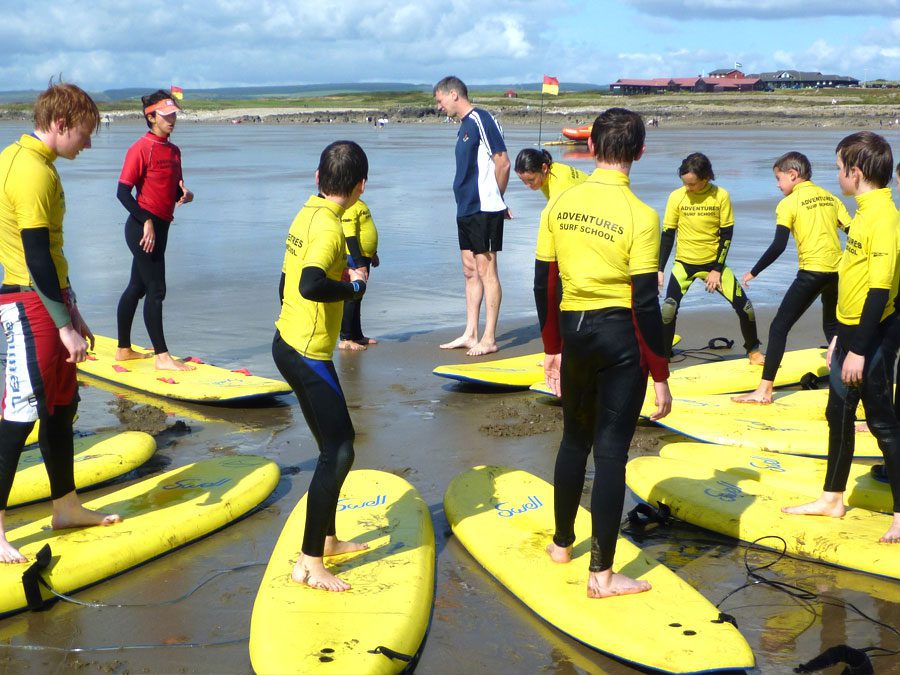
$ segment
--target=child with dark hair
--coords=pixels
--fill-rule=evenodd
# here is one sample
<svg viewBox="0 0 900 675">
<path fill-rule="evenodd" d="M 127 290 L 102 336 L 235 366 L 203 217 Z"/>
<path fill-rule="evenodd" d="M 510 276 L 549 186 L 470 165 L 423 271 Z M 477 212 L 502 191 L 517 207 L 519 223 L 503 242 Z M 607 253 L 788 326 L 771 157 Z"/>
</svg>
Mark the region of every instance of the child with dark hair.
<svg viewBox="0 0 900 675">
<path fill-rule="evenodd" d="M 630 189 L 631 165 L 643 155 L 645 130 L 639 114 L 620 108 L 611 108 L 596 117 L 588 146 L 595 158 L 596 169 L 588 178 L 551 201 L 543 212 L 538 241 L 538 254 L 550 263 L 550 275 L 558 272 L 563 281 L 563 298 L 559 306 L 552 302 L 542 335 L 545 352 L 545 376 L 553 392 L 562 399 L 564 425 L 554 472 L 555 533 L 546 550 L 555 563 L 569 563 L 575 539 L 574 522 L 583 490 L 587 457 L 593 451 L 595 475 L 591 496 L 592 537 L 587 596 L 597 598 L 648 591 L 651 584 L 612 571 L 625 494 L 625 469 L 628 452 L 647 389 L 647 368 L 653 377 L 657 408 L 650 419 L 664 418 L 671 406 L 656 277 L 659 250 L 659 218 L 654 210 L 639 200 Z"/>
<path fill-rule="evenodd" d="M 770 404 L 776 374 L 782 360 L 789 331 L 816 299 L 821 297 L 823 330 L 827 344 L 834 337 L 837 326 L 836 312 L 839 262 L 841 257 L 841 245 L 837 229 L 847 229 L 851 218 L 846 208 L 838 198 L 811 181 L 812 169 L 808 157 L 798 152 L 789 152 L 777 159 L 773 167 L 777 186 L 784 196 L 776 208 L 776 230 L 773 242 L 752 269 L 743 276 L 744 288 L 784 252 L 790 233 L 795 236 L 800 268 L 795 279 L 785 294 L 770 328 L 767 351 L 760 384 L 755 391 L 731 399 L 736 402 Z"/>
<path fill-rule="evenodd" d="M 163 328 L 162 305 L 166 294 L 165 255 L 170 225 L 174 217 L 174 209 L 193 200 L 194 194 L 185 187 L 182 174 L 180 149 L 168 140 L 176 124 L 177 111 L 181 109 L 168 91 L 159 90 L 142 98 L 143 112 L 149 131 L 128 149 L 118 184 L 117 197 L 129 214 L 125 227 L 125 240 L 133 256 L 129 282 L 120 299 L 117 310 L 118 343 L 115 358 L 121 360 L 145 358 L 150 355 L 132 350 L 131 329 L 138 303 L 144 298 L 143 319 L 155 353 L 156 368 L 162 370 L 192 370 L 194 366 L 173 359 L 165 340 Z"/>
<path fill-rule="evenodd" d="M 841 517 L 845 514 L 844 495 L 854 452 L 856 410 L 862 400 L 868 425 L 884 456 L 886 472 L 893 496 L 893 522 L 880 541 L 887 543 L 900 543 L 900 426 L 893 402 L 894 367 L 898 351 L 895 301 L 900 277 L 898 258 L 900 219 L 889 185 L 892 175 L 893 159 L 890 146 L 881 135 L 866 131 L 845 137 L 836 148 L 838 180 L 844 194 L 854 196 L 857 206 L 838 269 L 837 335 L 832 339 L 827 356 L 830 366 L 829 393 L 826 414 L 829 429 L 827 470 L 822 495 L 812 503 L 782 508 L 788 514 Z"/>
<path fill-rule="evenodd" d="M 301 553 L 291 575 L 294 581 L 327 591 L 347 591 L 350 585 L 327 571 L 322 558 L 367 548 L 365 544 L 341 541 L 336 536 L 335 516 L 340 490 L 354 459 L 354 429 L 332 359 L 341 324 L 343 301 L 361 299 L 367 286 L 358 270 L 350 269 L 350 281 L 341 281 L 346 264 L 345 241 L 341 224 L 341 214 L 359 199 L 364 190 L 368 172 L 368 160 L 361 147 L 352 141 L 338 141 L 327 146 L 321 155 L 316 175 L 320 194 L 309 198 L 292 222 L 287 238 L 280 285 L 281 308 L 272 349 L 276 365 L 297 396 L 306 421 L 318 444 L 319 458 L 309 488 L 306 522 Z"/>
<path fill-rule="evenodd" d="M 589 176 L 579 169 L 554 161 L 549 151 L 527 148 L 519 152 L 516 158 L 514 167 L 515 171 L 524 184 L 532 190 L 540 190 L 549 202 L 567 189 L 584 181 Z M 558 282 L 558 276 L 552 276 L 548 274 L 550 262 L 543 260 L 536 255 L 534 266 L 534 281 L 533 290 L 540 329 L 543 330 L 547 315 L 547 304 L 553 302 L 558 305 L 561 298 L 561 287 Z"/>
<path fill-rule="evenodd" d="M 732 271 L 724 264 L 733 238 L 734 220 L 730 198 L 726 190 L 712 183 L 715 177 L 710 160 L 703 153 L 692 153 L 683 160 L 678 172 L 684 186 L 670 193 L 664 217 L 659 259 L 658 286 L 662 290 L 664 269 L 677 237 L 675 260 L 662 309 L 667 355 L 671 358 L 677 315 L 681 300 L 695 279 L 702 279 L 709 294 L 717 291 L 730 302 L 739 319 L 745 349 L 752 364 L 763 365 L 764 358 L 760 351 L 754 312 L 750 300 L 742 290 Z"/>
</svg>

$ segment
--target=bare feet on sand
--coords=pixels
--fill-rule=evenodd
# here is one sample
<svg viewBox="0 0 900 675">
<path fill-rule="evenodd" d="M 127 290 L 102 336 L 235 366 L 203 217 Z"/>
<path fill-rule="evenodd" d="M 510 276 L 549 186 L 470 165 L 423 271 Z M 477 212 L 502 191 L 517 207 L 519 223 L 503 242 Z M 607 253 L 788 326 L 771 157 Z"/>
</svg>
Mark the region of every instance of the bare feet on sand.
<svg viewBox="0 0 900 675">
<path fill-rule="evenodd" d="M 75 492 L 71 492 L 63 497 L 53 502 L 53 512 L 51 520 L 52 529 L 61 529 L 91 526 L 106 526 L 123 521 L 119 514 L 106 514 L 84 508 L 80 503 Z"/>
<path fill-rule="evenodd" d="M 468 356 L 480 356 L 496 352 L 498 351 L 498 347 L 495 342 L 491 342 L 487 343 L 483 341 L 476 344 L 466 352 Z"/>
<path fill-rule="evenodd" d="M 589 572 L 587 595 L 591 598 L 603 598 L 621 595 L 634 594 L 649 591 L 652 587 L 649 582 L 636 580 L 621 574 L 614 573 L 610 569 L 600 572 Z"/>
<path fill-rule="evenodd" d="M 765 357 L 760 351 L 756 350 L 748 353 L 748 358 L 751 365 L 759 366 L 763 366 L 765 363 Z"/>
<path fill-rule="evenodd" d="M 567 563 L 571 561 L 571 555 L 572 547 L 561 547 L 552 542 L 551 542 L 545 549 L 553 562 L 563 564 Z"/>
<path fill-rule="evenodd" d="M 363 346 L 369 345 L 373 345 L 378 344 L 378 340 L 374 338 L 371 338 L 363 336 L 362 338 L 355 340 L 356 343 Z"/>
<path fill-rule="evenodd" d="M 338 348 L 342 350 L 353 351 L 365 351 L 367 347 L 352 340 L 340 340 L 338 344 Z"/>
<path fill-rule="evenodd" d="M 196 370 L 194 366 L 190 364 L 174 360 L 168 351 L 163 353 L 156 354 L 156 359 L 155 366 L 157 370 L 188 371 Z"/>
<path fill-rule="evenodd" d="M 819 515 L 839 518 L 844 516 L 846 511 L 843 501 L 843 493 L 829 492 L 824 492 L 818 499 L 813 502 L 796 506 L 786 507 L 780 508 L 783 513 L 794 515 Z"/>
<path fill-rule="evenodd" d="M 440 349 L 450 350 L 463 348 L 468 349 L 474 348 L 477 343 L 476 339 L 467 335 L 463 335 L 450 342 L 446 343 L 440 345 Z"/>
<path fill-rule="evenodd" d="M 731 397 L 731 401 L 738 403 L 744 403 L 764 405 L 769 405 L 773 403 L 772 392 L 772 384 L 767 385 L 761 384 L 754 391 L 743 395 Z"/>
<path fill-rule="evenodd" d="M 120 361 L 142 359 L 149 358 L 155 355 L 151 352 L 139 352 L 135 351 L 129 347 L 130 348 L 117 348 L 114 357 L 116 361 Z"/>
</svg>

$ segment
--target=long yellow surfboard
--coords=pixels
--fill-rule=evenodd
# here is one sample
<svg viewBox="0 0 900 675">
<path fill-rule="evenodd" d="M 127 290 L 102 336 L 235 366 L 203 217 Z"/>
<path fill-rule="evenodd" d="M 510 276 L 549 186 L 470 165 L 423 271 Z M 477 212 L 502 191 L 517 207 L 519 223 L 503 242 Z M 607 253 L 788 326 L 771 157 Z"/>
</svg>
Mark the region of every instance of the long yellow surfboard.
<svg viewBox="0 0 900 675">
<path fill-rule="evenodd" d="M 739 447 L 702 443 L 683 443 L 668 444 L 660 448 L 660 456 L 671 459 L 680 460 L 741 474 L 753 480 L 774 485 L 815 499 L 820 496 L 824 484 L 827 462 L 820 459 L 772 453 Z M 893 512 L 893 501 L 889 485 L 874 478 L 871 472 L 872 465 L 852 462 L 845 497 L 848 506 L 889 513 Z"/>
<path fill-rule="evenodd" d="M 456 537 L 482 566 L 529 608 L 558 629 L 589 646 L 629 663 L 668 672 L 700 672 L 753 667 L 754 659 L 750 648 L 735 626 L 720 620 L 719 611 L 694 588 L 624 538 L 619 537 L 613 570 L 651 583 L 652 589 L 646 593 L 592 600 L 586 594 L 591 535 L 590 514 L 581 507 L 575 522 L 576 538 L 572 562 L 563 566 L 550 561 L 545 549 L 554 532 L 553 487 L 547 482 L 524 471 L 494 466 L 481 466 L 462 473 L 452 480 L 444 496 L 444 509 Z"/>
<path fill-rule="evenodd" d="M 76 489 L 83 489 L 124 474 L 146 462 L 156 450 L 156 443 L 153 437 L 147 433 L 131 431 L 116 434 L 111 432 L 75 438 L 74 476 Z M 50 484 L 39 448 L 23 451 L 20 458 L 8 503 L 10 507 L 50 498 Z"/>
<path fill-rule="evenodd" d="M 194 360 L 195 371 L 160 371 L 155 368 L 155 361 L 152 357 L 125 361 L 116 361 L 114 356 L 118 341 L 104 336 L 96 336 L 95 349 L 89 353 L 88 360 L 78 364 L 79 372 L 95 378 L 155 395 L 179 400 L 212 404 L 244 401 L 256 398 L 282 395 L 290 393 L 291 389 L 285 382 L 257 376 L 241 370 L 230 370 Z M 133 346 L 134 351 L 150 354 L 151 350 Z"/>
<path fill-rule="evenodd" d="M 895 579 L 900 578 L 900 546 L 877 542 L 891 524 L 892 516 L 859 508 L 849 509 L 843 518 L 787 515 L 779 511 L 782 506 L 799 505 L 810 501 L 809 497 L 749 478 L 745 474 L 662 457 L 645 456 L 632 459 L 627 466 L 627 483 L 638 497 L 651 504 L 661 502 L 669 506 L 675 518 L 741 540 L 751 542 L 764 537 L 757 545 L 780 549 L 781 543 L 774 535 L 784 540 L 787 553 Z"/>
<path fill-rule="evenodd" d="M 368 543 L 368 550 L 326 559 L 328 568 L 353 586 L 348 592 L 336 593 L 315 589 L 291 581 L 291 571 L 298 558 L 306 518 L 307 494 L 302 498 L 289 517 L 273 551 L 254 604 L 250 632 L 250 653 L 253 670 L 261 675 L 297 673 L 398 673 L 408 662 L 391 654 L 413 657 L 418 653 L 427 629 L 433 601 L 435 542 L 428 506 L 409 483 L 394 474 L 372 470 L 351 470 L 342 488 L 336 515 L 336 532 L 341 539 Z"/>
<path fill-rule="evenodd" d="M 7 534 L 9 541 L 31 562 L 42 547 L 48 543 L 52 553 L 50 565 L 41 575 L 57 592 L 70 593 L 115 575 L 219 529 L 257 505 L 271 493 L 280 478 L 277 464 L 260 457 L 249 455 L 235 455 L 200 461 L 144 480 L 86 503 L 86 508 L 121 514 L 124 521 L 109 526 L 52 530 L 49 516 L 10 530 Z M 28 606 L 21 577 L 28 564 L 0 564 L 0 614 L 18 611 Z M 52 595 L 41 586 L 42 596 L 46 599 Z"/>
</svg>

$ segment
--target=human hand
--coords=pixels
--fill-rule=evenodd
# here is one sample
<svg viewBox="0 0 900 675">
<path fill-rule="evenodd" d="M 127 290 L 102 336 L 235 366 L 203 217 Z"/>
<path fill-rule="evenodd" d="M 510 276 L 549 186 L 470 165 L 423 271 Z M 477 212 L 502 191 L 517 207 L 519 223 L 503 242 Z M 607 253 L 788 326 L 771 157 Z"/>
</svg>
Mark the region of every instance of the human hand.
<svg viewBox="0 0 900 675">
<path fill-rule="evenodd" d="M 147 253 L 152 253 L 155 246 L 155 232 L 152 219 L 147 219 L 144 224 L 143 235 L 139 243 L 140 248 Z"/>
<path fill-rule="evenodd" d="M 72 326 L 78 334 L 82 336 L 87 341 L 90 350 L 94 350 L 95 341 L 95 337 L 83 318 L 76 304 L 72 303 L 69 307 L 70 313 L 72 320 Z"/>
<path fill-rule="evenodd" d="M 672 399 L 669 387 L 667 381 L 661 382 L 654 382 L 655 402 L 657 409 L 649 418 L 653 421 L 663 418 L 671 412 L 672 403 Z"/>
<path fill-rule="evenodd" d="M 836 346 L 837 336 L 834 336 L 829 344 L 826 354 L 826 364 L 829 369 L 831 368 L 831 363 L 833 355 L 834 350 Z"/>
<path fill-rule="evenodd" d="M 358 279 L 365 281 L 369 280 L 368 279 L 368 269 L 364 266 L 356 268 L 350 268 L 351 274 L 351 281 Z M 355 278 L 352 273 L 357 273 Z"/>
<path fill-rule="evenodd" d="M 658 275 L 658 288 L 660 291 L 663 289 L 664 277 L 664 272 L 659 270 Z"/>
<path fill-rule="evenodd" d="M 742 280 L 742 284 L 745 288 L 749 288 L 750 282 L 756 278 L 751 272 L 748 272 L 743 275 Z"/>
<path fill-rule="evenodd" d="M 371 260 L 371 264 L 373 267 L 377 267 L 380 265 L 380 261 L 379 257 L 377 253 L 374 253 Z"/>
<path fill-rule="evenodd" d="M 59 333 L 60 339 L 68 352 L 70 357 L 65 360 L 69 363 L 79 363 L 86 360 L 87 344 L 84 338 L 80 335 L 72 324 L 68 324 L 59 329 Z"/>
<path fill-rule="evenodd" d="M 721 272 L 714 270 L 708 273 L 705 285 L 707 292 L 712 293 L 719 289 L 721 285 Z"/>
<path fill-rule="evenodd" d="M 859 386 L 862 382 L 865 363 L 865 356 L 857 354 L 853 352 L 848 352 L 844 360 L 841 373 L 841 378 L 843 383 L 849 386 Z"/>
<path fill-rule="evenodd" d="M 544 370 L 546 383 L 556 397 L 561 397 L 560 373 L 561 365 L 561 354 L 546 354 L 544 358 L 544 362 L 543 366 Z"/>
<path fill-rule="evenodd" d="M 182 195 L 180 199 L 176 202 L 176 207 L 193 201 L 194 195 L 192 192 L 185 187 L 183 180 L 179 181 L 179 185 L 182 191 Z"/>
</svg>

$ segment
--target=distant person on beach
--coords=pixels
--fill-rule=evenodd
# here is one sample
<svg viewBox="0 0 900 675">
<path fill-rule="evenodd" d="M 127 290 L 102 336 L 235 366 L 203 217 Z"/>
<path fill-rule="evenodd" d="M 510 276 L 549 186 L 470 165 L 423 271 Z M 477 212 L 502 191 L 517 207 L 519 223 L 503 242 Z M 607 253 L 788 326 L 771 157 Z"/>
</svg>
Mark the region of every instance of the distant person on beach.
<svg viewBox="0 0 900 675">
<path fill-rule="evenodd" d="M 898 250 L 900 219 L 890 188 L 893 160 L 890 146 L 882 136 L 865 130 L 846 137 L 836 147 L 838 181 L 844 194 L 856 198 L 857 210 L 851 224 L 839 267 L 837 316 L 838 327 L 827 354 L 830 367 L 829 393 L 826 414 L 829 429 L 827 469 L 822 495 L 812 503 L 782 508 L 785 513 L 801 515 L 819 515 L 841 518 L 845 513 L 844 497 L 855 446 L 855 414 L 861 399 L 869 428 L 884 455 L 886 472 L 893 496 L 893 521 L 880 542 L 900 543 L 900 424 L 893 402 L 894 366 L 898 351 L 895 301 L 900 277 Z"/>
<path fill-rule="evenodd" d="M 561 306 L 551 302 L 542 336 L 545 350 L 545 376 L 554 394 L 562 397 L 563 431 L 554 472 L 555 533 L 546 550 L 555 563 L 569 563 L 575 538 L 574 525 L 583 490 L 587 458 L 593 449 L 595 473 L 591 496 L 592 537 L 587 593 L 592 599 L 648 591 L 651 585 L 612 571 L 625 494 L 625 470 L 628 452 L 647 389 L 647 367 L 653 378 L 657 409 L 650 417 L 655 420 L 667 415 L 671 407 L 661 314 L 657 296 L 657 267 L 659 256 L 659 218 L 654 210 L 639 200 L 630 189 L 630 170 L 644 151 L 645 127 L 639 114 L 620 108 L 610 108 L 596 118 L 588 143 L 597 167 L 590 177 L 552 200 L 542 214 L 537 250 L 542 259 L 557 263 L 564 286 Z"/>
<path fill-rule="evenodd" d="M 367 284 L 371 267 L 377 267 L 380 263 L 377 252 L 378 240 L 378 233 L 368 205 L 361 199 L 356 202 L 345 210 L 341 219 L 346 246 L 348 272 L 352 268 Z M 362 298 L 344 301 L 342 322 L 338 347 L 343 350 L 360 351 L 365 350 L 367 346 L 377 344 L 377 340 L 364 336 L 361 325 L 361 306 Z"/>
<path fill-rule="evenodd" d="M 471 357 L 497 352 L 496 333 L 502 294 L 497 265 L 497 255 L 502 249 L 504 221 L 510 215 L 502 197 L 508 185 L 510 164 L 501 128 L 490 113 L 471 104 L 466 86 L 458 77 L 448 76 L 437 82 L 433 91 L 438 108 L 449 116 L 460 121 L 456 147 L 456 171 L 453 188 L 457 206 L 457 227 L 465 284 L 466 310 L 466 325 L 463 336 L 439 346 L 443 349 L 465 348 Z M 485 329 L 479 341 L 478 334 L 481 300 L 485 302 Z"/>
<path fill-rule="evenodd" d="M 761 366 L 765 360 L 760 350 L 753 307 L 731 270 L 724 264 L 733 238 L 734 221 L 731 203 L 727 191 L 711 182 L 715 177 L 710 160 L 704 154 L 697 152 L 689 155 L 682 161 L 678 173 L 684 185 L 671 193 L 666 206 L 660 248 L 658 279 L 659 289 L 663 287 L 664 269 L 677 238 L 675 259 L 662 308 L 667 356 L 671 358 L 678 311 L 682 298 L 695 279 L 703 280 L 708 293 L 717 291 L 730 302 L 739 319 L 745 349 L 752 364 Z"/>
<path fill-rule="evenodd" d="M 777 186 L 784 196 L 776 208 L 776 230 L 774 240 L 752 269 L 741 279 L 745 288 L 785 251 L 790 233 L 794 233 L 799 261 L 799 270 L 783 299 L 770 328 L 767 351 L 760 384 L 754 392 L 731 398 L 735 402 L 771 404 L 775 375 L 783 359 L 788 332 L 817 298 L 821 298 L 823 330 L 827 344 L 835 336 L 837 327 L 836 311 L 839 263 L 842 251 L 837 229 L 847 229 L 852 218 L 840 199 L 811 181 L 812 167 L 807 157 L 800 152 L 789 152 L 777 159 L 773 167 Z"/>
<path fill-rule="evenodd" d="M 323 149 L 316 173 L 319 196 L 310 196 L 291 224 L 287 239 L 280 286 L 281 307 L 272 348 L 273 358 L 280 372 L 297 396 L 305 419 L 318 445 L 319 457 L 309 488 L 307 514 L 301 553 L 292 573 L 292 580 L 319 589 L 338 592 L 350 590 L 349 584 L 327 571 L 322 558 L 365 549 L 368 545 L 338 540 L 335 527 L 335 516 L 340 490 L 354 460 L 354 429 L 332 359 L 341 324 L 343 301 L 362 299 L 367 283 L 356 269 L 349 269 L 350 281 L 340 280 L 346 265 L 345 244 L 340 215 L 358 200 L 364 190 L 368 172 L 367 156 L 360 146 L 350 141 L 337 141 Z"/>
<path fill-rule="evenodd" d="M 132 350 L 131 329 L 138 303 L 143 297 L 143 318 L 155 355 L 155 367 L 160 370 L 193 370 L 194 366 L 174 359 L 170 354 L 164 335 L 162 306 L 166 295 L 165 254 L 169 232 L 175 208 L 192 201 L 195 195 L 184 186 L 180 149 L 169 141 L 175 126 L 179 106 L 168 91 L 159 90 L 142 98 L 143 112 L 149 131 L 130 147 L 126 154 L 117 189 L 117 197 L 129 214 L 125 227 L 125 239 L 133 257 L 129 282 L 120 298 L 117 310 L 118 345 L 114 358 L 119 361 L 145 358 L 151 355 Z"/>
<path fill-rule="evenodd" d="M 576 168 L 554 161 L 549 151 L 527 148 L 519 152 L 516 158 L 514 168 L 516 173 L 523 183 L 531 190 L 540 190 L 548 202 L 552 201 L 560 194 L 569 188 L 582 182 L 588 177 L 586 173 Z M 534 283 L 533 288 L 540 329 L 543 331 L 547 315 L 548 302 L 559 304 L 561 297 L 561 286 L 558 280 L 558 271 L 556 263 L 543 260 L 536 255 L 534 266 Z"/>
<path fill-rule="evenodd" d="M 57 529 L 120 523 L 120 516 L 83 509 L 75 491 L 73 425 L 79 399 L 75 364 L 85 361 L 89 340 L 93 348 L 94 337 L 80 313 L 69 280 L 69 267 L 63 252 L 63 221 L 66 208 L 62 184 L 53 162 L 59 157 L 73 161 L 83 149 L 91 148 L 91 135 L 100 128 L 100 114 L 93 100 L 79 87 L 66 83 L 53 84 L 37 98 L 33 111 L 35 132 L 26 134 L 0 152 L 0 264 L 5 272 L 0 292 L 0 314 L 7 345 L 5 381 L 0 424 L 0 563 L 23 563 L 28 561 L 6 538 L 5 512 L 22 450 L 35 422 L 40 419 L 39 445 L 49 478 L 52 502 L 52 528 Z"/>
</svg>

